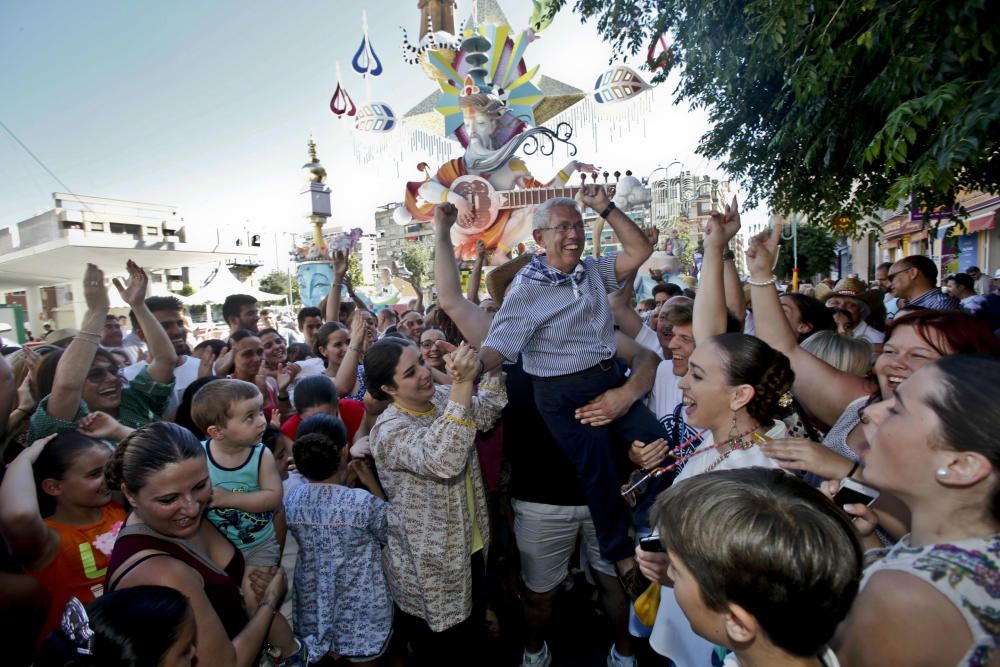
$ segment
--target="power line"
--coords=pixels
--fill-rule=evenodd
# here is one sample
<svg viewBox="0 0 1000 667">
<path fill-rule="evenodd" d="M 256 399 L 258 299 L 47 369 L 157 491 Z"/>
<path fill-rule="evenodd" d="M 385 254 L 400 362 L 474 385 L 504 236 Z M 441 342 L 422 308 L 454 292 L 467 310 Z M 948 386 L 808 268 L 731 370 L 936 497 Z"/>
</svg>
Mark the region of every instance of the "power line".
<svg viewBox="0 0 1000 667">
<path fill-rule="evenodd" d="M 63 191 L 68 193 L 77 198 L 77 202 L 81 205 L 96 218 L 100 221 L 105 221 L 90 206 L 80 199 L 80 195 L 78 195 L 55 174 L 25 143 L 4 123 L 0 120 L 0 125 L 14 140 L 55 182 L 59 184 Z"/>
</svg>

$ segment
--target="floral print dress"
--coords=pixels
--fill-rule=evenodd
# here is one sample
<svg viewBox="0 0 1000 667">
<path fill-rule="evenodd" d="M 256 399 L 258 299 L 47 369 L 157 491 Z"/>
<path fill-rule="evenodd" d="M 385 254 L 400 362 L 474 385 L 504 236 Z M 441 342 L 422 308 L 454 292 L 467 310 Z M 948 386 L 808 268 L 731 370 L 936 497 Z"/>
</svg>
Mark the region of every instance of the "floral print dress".
<svg viewBox="0 0 1000 667">
<path fill-rule="evenodd" d="M 951 543 L 929 545 L 924 547 L 911 547 L 908 534 L 891 548 L 868 551 L 865 558 L 869 563 L 860 587 L 865 586 L 872 575 L 881 571 L 890 570 L 906 572 L 926 582 L 951 601 L 967 623 L 974 641 L 959 665 L 970 667 L 979 667 L 987 665 L 995 651 L 1000 631 L 1000 535 L 962 540 Z"/>
</svg>

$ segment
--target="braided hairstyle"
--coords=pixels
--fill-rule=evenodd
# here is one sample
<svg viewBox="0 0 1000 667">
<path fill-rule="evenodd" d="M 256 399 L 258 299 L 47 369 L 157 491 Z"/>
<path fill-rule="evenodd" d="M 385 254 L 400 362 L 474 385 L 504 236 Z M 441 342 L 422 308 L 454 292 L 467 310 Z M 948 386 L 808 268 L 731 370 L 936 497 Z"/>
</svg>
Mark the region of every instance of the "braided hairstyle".
<svg viewBox="0 0 1000 667">
<path fill-rule="evenodd" d="M 749 415 L 762 424 L 770 423 L 782 410 L 778 400 L 790 390 L 795 377 L 787 356 L 775 350 L 758 338 L 740 333 L 728 333 L 715 336 L 709 340 L 723 351 L 722 366 L 728 377 L 729 384 L 733 386 L 748 385 L 754 387 L 754 395 L 745 407 Z"/>
<path fill-rule="evenodd" d="M 171 464 L 206 456 L 205 450 L 194 434 L 180 425 L 169 422 L 155 422 L 143 426 L 137 429 L 122 441 L 106 465 L 105 474 L 108 487 L 112 489 L 126 489 L 133 494 L 139 493 L 150 476 Z"/>
</svg>

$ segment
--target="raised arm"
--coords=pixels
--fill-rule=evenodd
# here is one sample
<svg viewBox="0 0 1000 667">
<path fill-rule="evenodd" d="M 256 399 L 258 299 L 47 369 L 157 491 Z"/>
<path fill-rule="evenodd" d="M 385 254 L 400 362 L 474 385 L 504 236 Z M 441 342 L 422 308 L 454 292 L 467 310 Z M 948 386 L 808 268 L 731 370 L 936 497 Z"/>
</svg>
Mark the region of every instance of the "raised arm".
<svg viewBox="0 0 1000 667">
<path fill-rule="evenodd" d="M 653 247 L 646 235 L 628 216 L 615 207 L 607 216 L 606 220 L 611 226 L 622 245 L 622 251 L 616 256 L 615 269 L 616 276 L 619 281 L 624 280 L 631 273 L 635 271 L 647 260 L 652 253 Z M 609 207 L 610 201 L 603 187 L 591 185 L 582 189 L 580 198 L 583 204 L 591 208 L 600 215 Z"/>
<path fill-rule="evenodd" d="M 867 385 L 862 378 L 838 370 L 802 349 L 798 344 L 796 335 L 784 316 L 778 296 L 772 271 L 776 261 L 781 230 L 781 225 L 776 225 L 770 233 L 764 232 L 752 239 L 746 254 L 750 271 L 751 294 L 754 308 L 756 335 L 774 348 L 789 357 L 795 376 L 793 392 L 805 409 L 819 420 L 829 424 L 835 423 L 851 401 L 869 393 Z"/>
<path fill-rule="evenodd" d="M 178 358 L 175 350 L 165 330 L 146 305 L 145 301 L 148 284 L 148 277 L 144 270 L 130 259 L 126 266 L 129 276 L 126 284 L 117 278 L 112 280 L 122 298 L 131 308 L 145 337 L 151 359 L 148 369 L 149 376 L 156 382 L 167 384 L 173 381 Z"/>
<path fill-rule="evenodd" d="M 701 344 L 710 337 L 726 332 L 727 313 L 724 286 L 724 265 L 723 255 L 730 241 L 739 230 L 741 221 L 735 196 L 732 203 L 726 205 L 724 213 L 712 212 L 706 226 L 704 237 L 704 254 L 699 283 L 699 291 L 694 303 L 694 314 L 692 328 L 696 344 Z"/>
<path fill-rule="evenodd" d="M 54 556 L 52 531 L 43 520 L 38 503 L 33 468 L 44 447 L 57 436 L 54 434 L 35 442 L 24 450 L 9 464 L 0 487 L 0 528 L 14 558 L 21 564 L 32 566 L 44 564 L 47 556 Z"/>
<path fill-rule="evenodd" d="M 95 265 L 88 263 L 83 282 L 83 291 L 87 306 L 81 325 L 80 331 L 67 348 L 57 364 L 52 390 L 47 403 L 46 410 L 49 416 L 65 421 L 72 421 L 79 410 L 84 383 L 93 362 L 99 342 L 101 330 L 109 308 L 108 294 L 104 282 L 104 273 Z"/>
<path fill-rule="evenodd" d="M 467 295 L 467 299 L 474 304 L 479 304 L 479 295 L 483 266 L 485 262 L 487 251 L 483 242 L 481 239 L 476 242 L 477 255 L 471 270 Z"/>
<path fill-rule="evenodd" d="M 357 369 L 362 360 L 370 342 L 367 329 L 366 322 L 358 310 L 351 315 L 349 347 L 338 368 L 335 379 L 338 394 L 341 398 L 353 394 L 356 389 L 357 379 Z"/>
<path fill-rule="evenodd" d="M 332 264 L 334 277 L 326 298 L 325 315 L 325 321 L 339 321 L 339 313 L 341 298 L 341 286 L 343 283 L 343 278 L 347 271 L 348 261 L 348 255 L 344 251 L 338 250 L 333 252 L 331 265 Z"/>
<path fill-rule="evenodd" d="M 370 308 L 365 303 L 357 294 L 354 289 L 353 282 L 349 273 L 345 273 L 343 277 L 343 283 L 346 288 L 348 295 L 356 307 L 356 311 L 364 311 L 371 312 Z"/>
<path fill-rule="evenodd" d="M 474 445 L 477 426 L 472 405 L 473 384 L 478 366 L 477 358 L 470 348 L 464 345 L 445 357 L 449 373 L 453 378 L 449 400 L 442 414 L 427 428 L 416 426 L 407 419 L 397 417 L 377 422 L 370 435 L 373 448 L 379 455 L 381 465 L 443 479 L 452 479 L 464 473 L 470 452 Z"/>
<path fill-rule="evenodd" d="M 634 272 L 625 278 L 623 287 L 608 295 L 615 323 L 621 332 L 633 339 L 637 336 L 643 325 L 642 319 L 635 310 L 634 305 L 635 294 L 634 285 L 636 273 Z"/>
<path fill-rule="evenodd" d="M 4 434 L 7 432 L 8 422 L 12 412 L 17 404 L 17 387 L 15 387 L 14 376 L 12 369 L 5 357 L 0 357 L 0 434 Z"/>
<path fill-rule="evenodd" d="M 457 210 L 451 203 L 436 206 L 434 219 L 435 231 L 435 250 L 434 263 L 439 305 L 454 322 L 470 345 L 477 347 L 481 345 L 489 329 L 491 321 L 487 313 L 470 301 L 462 296 L 459 279 L 454 257 L 454 249 L 451 241 L 450 230 L 457 217 Z"/>
<path fill-rule="evenodd" d="M 726 308 L 739 322 L 742 330 L 746 317 L 746 306 L 742 284 L 736 268 L 734 253 L 727 248 L 723 254 L 724 267 L 723 274 Z"/>
</svg>

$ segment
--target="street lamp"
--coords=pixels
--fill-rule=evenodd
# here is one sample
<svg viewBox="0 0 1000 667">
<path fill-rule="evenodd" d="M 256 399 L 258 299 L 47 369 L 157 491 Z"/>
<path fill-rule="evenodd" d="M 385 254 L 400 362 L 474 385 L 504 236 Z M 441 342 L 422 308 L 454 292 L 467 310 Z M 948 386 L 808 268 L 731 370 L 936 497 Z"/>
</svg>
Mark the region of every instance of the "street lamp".
<svg viewBox="0 0 1000 667">
<path fill-rule="evenodd" d="M 784 240 L 792 240 L 793 264 L 792 293 L 798 293 L 799 275 L 797 249 L 797 239 L 798 217 L 798 213 L 792 213 L 790 221 L 790 235 L 786 236 L 785 231 L 782 230 L 781 238 Z"/>
</svg>

